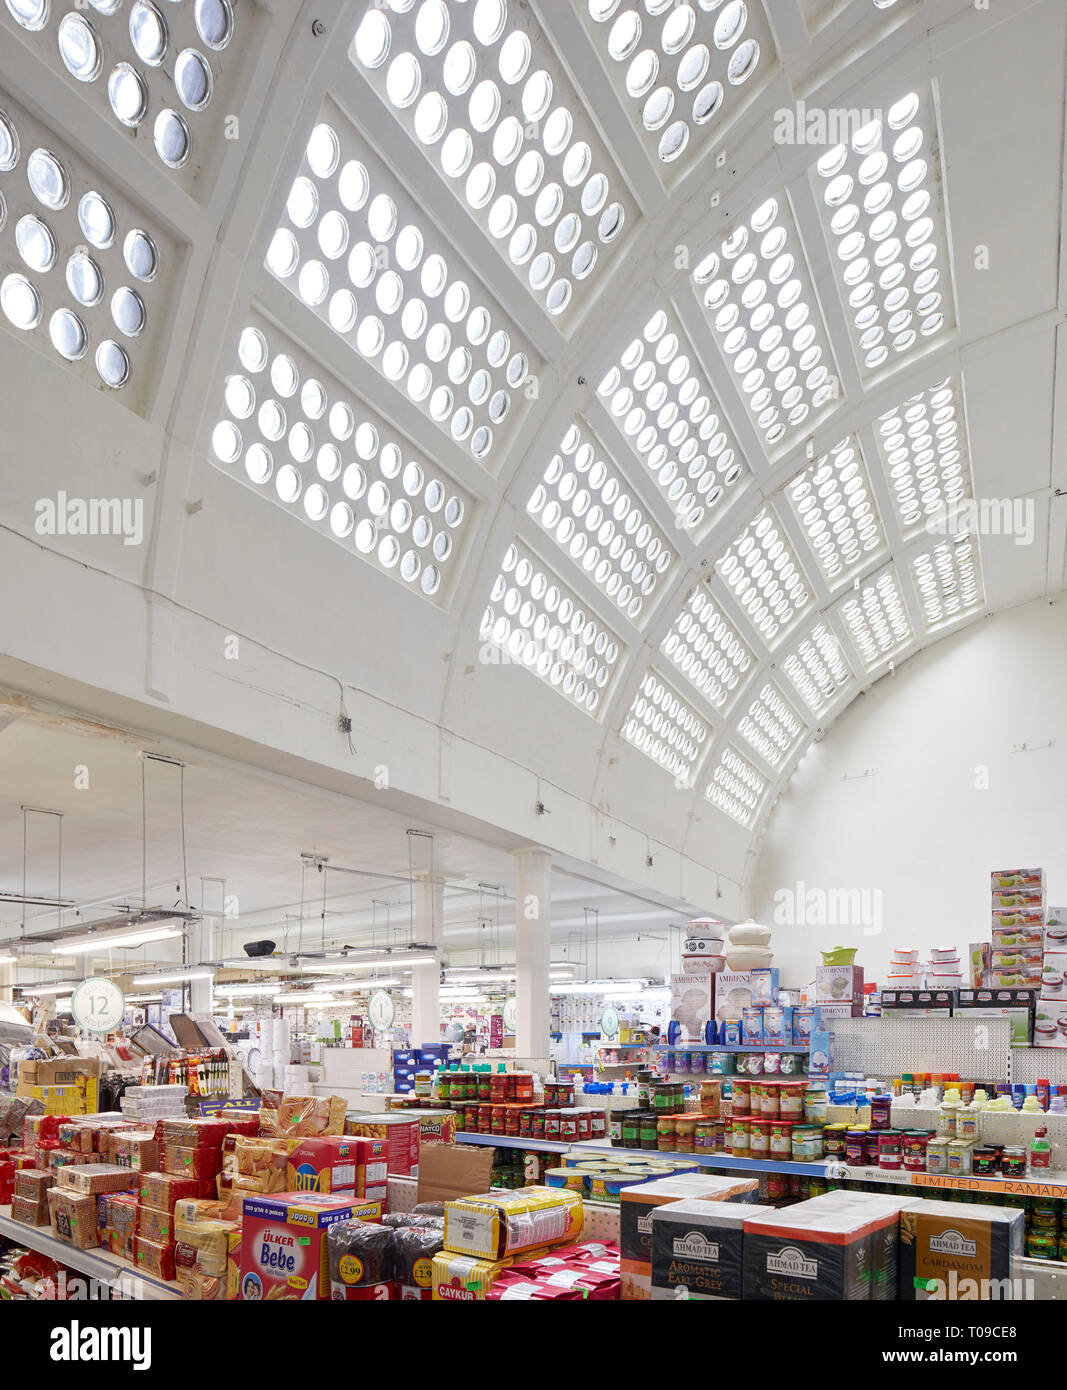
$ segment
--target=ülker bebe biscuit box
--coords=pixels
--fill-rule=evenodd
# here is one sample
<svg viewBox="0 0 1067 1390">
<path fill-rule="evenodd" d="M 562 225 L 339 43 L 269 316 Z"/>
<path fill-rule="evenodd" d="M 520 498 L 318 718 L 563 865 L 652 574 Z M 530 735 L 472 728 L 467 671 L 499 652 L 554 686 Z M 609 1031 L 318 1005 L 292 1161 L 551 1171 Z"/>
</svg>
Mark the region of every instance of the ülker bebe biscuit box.
<svg viewBox="0 0 1067 1390">
<path fill-rule="evenodd" d="M 329 1300 L 330 1290 L 327 1232 L 335 1222 L 353 1219 L 380 1222 L 383 1204 L 361 1202 L 353 1198 L 317 1193 L 282 1193 L 272 1196 L 246 1198 L 243 1208 L 239 1298 L 243 1300 Z"/>
</svg>

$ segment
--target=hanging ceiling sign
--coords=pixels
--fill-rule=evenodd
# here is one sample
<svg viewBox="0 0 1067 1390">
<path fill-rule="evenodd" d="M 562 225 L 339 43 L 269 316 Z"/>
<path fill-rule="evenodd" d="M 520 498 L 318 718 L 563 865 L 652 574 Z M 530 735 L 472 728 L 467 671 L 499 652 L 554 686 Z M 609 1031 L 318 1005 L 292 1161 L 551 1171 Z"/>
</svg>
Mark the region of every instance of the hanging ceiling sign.
<svg viewBox="0 0 1067 1390">
<path fill-rule="evenodd" d="M 509 997 L 505 1002 L 503 1007 L 502 1014 L 505 1029 L 510 1034 L 514 1034 L 516 1030 L 518 1011 L 517 1001 L 515 997 Z"/>
<path fill-rule="evenodd" d="M 613 1038 L 618 1035 L 620 1026 L 620 1017 L 618 1011 L 613 1007 L 606 1007 L 601 1015 L 600 1024 L 601 1033 L 606 1037 Z"/>
<path fill-rule="evenodd" d="M 379 1031 L 385 1031 L 392 1027 L 395 1017 L 395 1006 L 392 997 L 383 990 L 376 990 L 369 997 L 367 1007 L 368 1018 L 372 1026 Z"/>
<path fill-rule="evenodd" d="M 125 998 L 122 991 L 110 979 L 95 977 L 82 981 L 71 993 L 71 1008 L 74 1019 L 78 1026 L 90 1032 L 106 1033 L 118 1027 L 122 1022 L 125 1011 Z"/>
</svg>

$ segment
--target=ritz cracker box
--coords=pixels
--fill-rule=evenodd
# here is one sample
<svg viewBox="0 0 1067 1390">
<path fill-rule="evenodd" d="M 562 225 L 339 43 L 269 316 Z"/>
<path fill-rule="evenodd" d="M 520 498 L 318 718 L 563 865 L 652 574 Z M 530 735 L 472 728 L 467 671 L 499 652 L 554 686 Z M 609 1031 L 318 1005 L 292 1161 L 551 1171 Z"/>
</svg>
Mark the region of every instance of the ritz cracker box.
<svg viewBox="0 0 1067 1390">
<path fill-rule="evenodd" d="M 382 1211 L 381 1202 L 362 1202 L 351 1197 L 318 1193 L 283 1193 L 246 1199 L 243 1208 L 239 1298 L 249 1301 L 302 1300 L 330 1300 L 330 1284 L 327 1234 L 333 1223 L 353 1219 L 380 1222 Z"/>
</svg>

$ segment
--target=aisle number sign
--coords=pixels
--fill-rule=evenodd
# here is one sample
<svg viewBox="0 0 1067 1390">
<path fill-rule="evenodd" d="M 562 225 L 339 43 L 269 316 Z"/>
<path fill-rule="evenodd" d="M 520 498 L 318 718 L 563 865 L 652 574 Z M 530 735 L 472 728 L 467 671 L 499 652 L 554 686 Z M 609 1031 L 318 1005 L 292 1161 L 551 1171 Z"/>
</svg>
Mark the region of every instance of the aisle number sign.
<svg viewBox="0 0 1067 1390">
<path fill-rule="evenodd" d="M 613 1038 L 618 1035 L 620 1027 L 620 1017 L 618 1011 L 614 1008 L 609 1006 L 603 1011 L 600 1021 L 601 1034 L 608 1038 Z"/>
<path fill-rule="evenodd" d="M 517 1023 L 517 1001 L 515 997 L 509 997 L 504 1004 L 502 1012 L 503 1021 L 505 1030 L 510 1034 L 515 1034 Z"/>
<path fill-rule="evenodd" d="M 382 990 L 376 990 L 369 997 L 367 1009 L 369 1021 L 375 1030 L 384 1031 L 392 1027 L 395 1016 L 395 1005 L 390 995 Z"/>
<path fill-rule="evenodd" d="M 82 981 L 71 993 L 71 1009 L 75 1022 L 86 1031 L 104 1033 L 111 1031 L 121 1025 L 125 1012 L 125 999 L 122 991 L 110 979 L 95 977 Z"/>
</svg>

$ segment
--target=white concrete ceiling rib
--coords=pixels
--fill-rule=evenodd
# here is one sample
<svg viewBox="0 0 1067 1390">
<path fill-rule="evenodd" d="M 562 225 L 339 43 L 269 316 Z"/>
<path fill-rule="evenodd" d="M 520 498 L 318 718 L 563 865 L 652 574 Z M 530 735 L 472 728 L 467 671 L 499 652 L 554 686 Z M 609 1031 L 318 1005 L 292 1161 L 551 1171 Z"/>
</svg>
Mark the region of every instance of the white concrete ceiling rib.
<svg viewBox="0 0 1067 1390">
<path fill-rule="evenodd" d="M 638 734 L 634 711 L 650 695 L 685 752 L 653 756 L 699 815 L 723 757 L 750 767 L 762 787 L 742 819 L 753 837 L 812 738 L 869 684 L 921 648 L 997 607 L 1002 559 L 990 567 L 974 539 L 970 578 L 945 537 L 931 537 L 902 511 L 880 418 L 946 379 L 953 383 L 967 490 L 975 488 L 966 408 L 968 354 L 986 334 L 963 338 L 957 326 L 977 320 L 952 261 L 953 168 L 945 168 L 941 77 L 986 30 L 987 18 L 954 0 L 753 0 L 533 3 L 510 15 L 503 0 L 390 0 L 380 11 L 355 0 L 332 11 L 238 0 L 232 14 L 247 36 L 240 62 L 223 62 L 210 110 L 186 112 L 194 153 L 174 171 L 111 119 L 106 72 L 126 40 L 103 0 L 89 16 L 103 43 L 100 78 L 77 83 L 55 55 L 60 4 L 39 31 L 21 23 L 34 0 L 10 0 L 0 13 L 2 83 L 30 123 L 43 119 L 75 171 L 84 158 L 157 233 L 164 256 L 147 308 L 160 337 L 140 339 L 142 376 L 116 401 L 153 419 L 203 457 L 238 479 L 339 541 L 396 577 L 396 612 L 421 599 L 440 605 L 459 655 L 472 656 L 500 561 L 514 543 L 539 557 L 598 635 L 619 647 L 615 671 L 592 706 L 588 738 L 603 745 L 594 791 L 606 791 L 613 752 Z M 240 419 L 254 421 L 262 466 L 263 396 L 216 434 L 241 332 L 250 325 L 278 334 L 281 356 L 300 366 L 288 397 L 304 406 L 302 419 L 271 421 L 282 464 L 253 481 Z M 809 109 L 890 111 L 911 90 L 919 101 L 886 136 L 888 167 L 910 170 L 904 188 L 879 182 L 880 129 L 838 168 L 817 171 L 811 145 L 774 142 L 773 115 L 803 98 Z M 576 553 L 570 544 L 590 510 L 535 521 L 527 507 L 574 430 L 628 502 Z M 749 667 L 724 700 L 711 699 L 662 648 L 699 587 L 751 654 Z M 798 570 L 796 612 L 753 621 L 724 572 L 765 516 L 779 534 L 749 587 L 777 560 Z M 908 303 L 890 274 L 870 296 L 848 267 L 887 242 L 926 219 L 922 291 L 929 338 L 908 339 Z M 716 478 L 723 492 L 689 528 L 677 522 L 704 494 L 676 489 L 694 455 L 672 425 L 705 397 L 697 419 L 719 418 L 706 437 L 739 457 Z M 835 520 L 856 477 L 868 488 L 877 539 L 842 563 L 817 559 L 809 537 Z M 859 464 L 814 518 L 797 507 L 796 481 L 850 436 Z M 330 428 L 339 395 L 378 419 L 362 475 L 330 464 L 353 436 Z M 813 709 L 786 668 L 814 630 L 841 675 Z M 762 300 L 744 295 L 753 278 L 787 285 L 794 358 L 809 362 L 806 382 L 780 375 L 792 362 L 772 313 L 743 328 Z M 407 265 L 369 261 L 361 279 L 347 262 L 355 244 L 391 243 L 405 225 L 423 234 Z M 629 370 L 630 402 L 599 387 L 658 315 L 666 316 Z M 368 11 L 393 45 L 381 65 L 349 44 Z M 877 604 L 898 602 L 901 623 L 880 646 L 864 636 Z M 308 137 L 325 120 L 340 137 L 336 160 L 308 163 Z M 339 172 L 358 159 L 372 177 L 368 196 L 335 191 Z M 641 598 L 626 576 L 669 551 L 672 559 Z M 277 229 L 297 254 L 290 276 L 265 264 Z M 296 179 L 324 201 L 309 220 L 291 214 Z M 897 348 L 883 360 L 873 330 L 897 313 Z M 241 109 L 241 139 L 216 139 L 225 106 Z M 570 469 L 563 459 L 568 503 L 588 486 L 590 467 Z M 432 244 L 448 265 L 432 284 L 423 277 Z M 346 321 L 324 285 L 345 290 L 357 321 Z M 400 304 L 425 303 L 387 344 Z M 962 581 L 975 595 L 954 612 L 943 600 Z M 318 415 L 303 402 L 309 377 L 326 399 Z M 1050 548 L 1046 587 L 1057 592 L 1064 574 Z M 865 187 L 870 206 L 831 221 Z M 463 525 L 433 521 L 454 497 Z M 630 537 L 645 525 L 649 535 L 634 558 Z M 1054 305 L 1021 329 L 1042 332 Z M 437 508 L 424 501 L 433 478 L 441 483 Z M 788 708 L 785 736 L 768 702 Z M 442 331 L 423 349 L 431 317 Z"/>
</svg>

